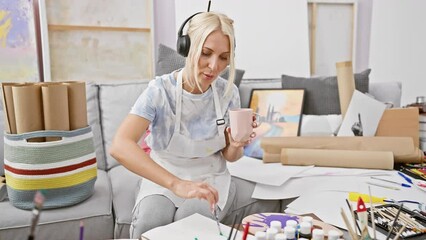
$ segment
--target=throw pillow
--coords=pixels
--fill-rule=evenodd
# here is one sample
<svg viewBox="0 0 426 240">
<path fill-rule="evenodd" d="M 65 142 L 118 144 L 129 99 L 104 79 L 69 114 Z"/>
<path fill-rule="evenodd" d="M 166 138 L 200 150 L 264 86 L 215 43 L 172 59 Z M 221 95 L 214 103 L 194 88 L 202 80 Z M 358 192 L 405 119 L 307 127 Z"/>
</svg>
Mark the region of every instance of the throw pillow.
<svg viewBox="0 0 426 240">
<path fill-rule="evenodd" d="M 173 49 L 162 44 L 159 44 L 158 53 L 158 60 L 156 66 L 156 76 L 160 76 L 164 74 L 170 73 L 175 70 L 182 68 L 185 64 L 185 57 L 180 55 Z M 242 79 L 245 72 L 244 70 L 236 69 L 234 84 L 238 87 Z M 230 73 L 227 68 L 220 76 L 227 79 Z"/>
<path fill-rule="evenodd" d="M 306 89 L 305 102 L 303 109 L 303 114 L 316 115 L 341 114 L 339 96 L 337 82 L 337 76 L 320 77 L 306 78 L 282 75 L 282 89 Z M 367 93 L 369 90 L 369 75 L 372 69 L 368 69 L 362 72 L 354 74 L 355 82 L 355 86 L 357 90 L 363 93 Z"/>
</svg>

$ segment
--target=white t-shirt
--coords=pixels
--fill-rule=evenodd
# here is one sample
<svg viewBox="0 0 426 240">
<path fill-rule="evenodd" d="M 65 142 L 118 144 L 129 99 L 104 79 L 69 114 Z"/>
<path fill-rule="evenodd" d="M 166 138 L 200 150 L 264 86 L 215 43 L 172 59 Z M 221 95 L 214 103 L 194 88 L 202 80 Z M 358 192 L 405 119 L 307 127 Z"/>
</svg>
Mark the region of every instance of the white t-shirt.
<svg viewBox="0 0 426 240">
<path fill-rule="evenodd" d="M 167 146 L 170 140 L 174 130 L 176 105 L 176 80 L 173 73 L 157 77 L 149 83 L 148 87 L 139 97 L 131 109 L 130 113 L 143 117 L 151 122 L 149 129 L 151 132 L 145 140 L 147 144 L 152 150 L 157 151 L 164 150 Z M 212 87 L 207 90 L 207 91 L 201 94 L 193 94 L 183 90 L 182 97 L 182 105 L 181 134 L 185 135 L 195 140 L 202 140 L 209 139 L 218 134 L 216 122 L 217 118 L 214 106 Z M 225 124 L 229 125 L 229 118 L 228 109 L 240 108 L 240 99 L 238 89 L 234 84 L 229 98 L 224 96 L 227 83 L 225 79 L 219 77 L 213 84 L 216 84 L 216 89 L 220 99 L 220 104 L 224 114 Z"/>
</svg>

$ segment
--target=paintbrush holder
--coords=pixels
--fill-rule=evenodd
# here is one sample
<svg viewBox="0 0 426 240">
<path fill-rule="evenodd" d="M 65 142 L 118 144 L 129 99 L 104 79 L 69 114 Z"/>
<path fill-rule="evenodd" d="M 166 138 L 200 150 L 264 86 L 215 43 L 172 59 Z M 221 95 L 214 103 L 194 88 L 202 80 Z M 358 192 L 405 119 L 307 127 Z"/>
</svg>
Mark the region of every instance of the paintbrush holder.
<svg viewBox="0 0 426 240">
<path fill-rule="evenodd" d="M 398 217 L 397 222 L 394 227 L 390 239 L 394 239 L 394 238 L 404 225 L 406 225 L 405 229 L 401 232 L 400 239 L 418 240 L 422 240 L 426 239 L 426 218 L 420 214 L 402 207 Z M 383 204 L 385 205 L 375 206 L 374 219 L 376 227 L 376 230 L 386 235 L 388 235 L 389 230 L 392 225 L 394 219 L 399 209 L 399 205 L 393 204 Z M 371 218 L 370 216 L 371 208 L 367 209 L 369 215 L 368 218 L 369 224 L 371 227 Z"/>
</svg>

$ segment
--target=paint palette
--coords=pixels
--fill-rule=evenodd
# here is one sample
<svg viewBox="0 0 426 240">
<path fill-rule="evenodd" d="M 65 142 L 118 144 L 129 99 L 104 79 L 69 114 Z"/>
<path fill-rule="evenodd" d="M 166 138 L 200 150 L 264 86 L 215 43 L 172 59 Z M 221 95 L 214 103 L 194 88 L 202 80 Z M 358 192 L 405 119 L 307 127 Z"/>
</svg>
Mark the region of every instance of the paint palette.
<svg viewBox="0 0 426 240">
<path fill-rule="evenodd" d="M 253 214 L 246 217 L 242 220 L 243 226 L 248 222 L 250 222 L 249 232 L 254 235 L 257 231 L 266 231 L 272 221 L 280 221 L 283 228 L 285 227 L 288 220 L 296 220 L 299 224 L 304 216 L 286 214 L 284 213 L 260 213 L 256 214 Z M 314 218 L 312 222 L 314 228 L 323 230 L 325 236 L 328 236 L 328 231 L 333 230 L 338 232 L 342 237 L 343 232 L 335 227 L 331 225 L 315 219 Z"/>
<path fill-rule="evenodd" d="M 391 238 L 394 238 L 398 231 L 400 231 L 403 226 L 406 225 L 405 229 L 401 231 L 400 239 L 418 240 L 422 240 L 426 239 L 426 218 L 420 214 L 409 210 L 403 207 L 398 217 L 397 222 L 393 231 L 392 230 Z M 386 235 L 387 235 L 391 227 L 399 208 L 399 205 L 393 204 L 384 204 L 386 205 L 377 206 L 375 207 L 374 216 L 375 221 L 376 229 Z M 369 217 L 369 222 L 371 226 L 371 218 Z M 369 214 L 371 209 L 368 209 Z"/>
</svg>

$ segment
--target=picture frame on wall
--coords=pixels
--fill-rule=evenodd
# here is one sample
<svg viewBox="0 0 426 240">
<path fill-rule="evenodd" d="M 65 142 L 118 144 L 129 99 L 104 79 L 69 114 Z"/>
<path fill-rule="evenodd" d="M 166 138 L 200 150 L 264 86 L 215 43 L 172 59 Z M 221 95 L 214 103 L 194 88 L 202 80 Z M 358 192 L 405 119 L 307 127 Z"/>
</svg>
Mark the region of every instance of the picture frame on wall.
<svg viewBox="0 0 426 240">
<path fill-rule="evenodd" d="M 244 150 L 244 155 L 251 157 L 262 159 L 263 155 L 263 151 L 260 145 L 262 137 L 274 137 L 299 136 L 302 116 L 305 93 L 305 89 L 252 89 L 249 106 L 256 115 L 256 120 L 258 123 L 258 127 L 254 129 L 256 136 L 249 145 L 246 146 Z"/>
<path fill-rule="evenodd" d="M 40 27 L 38 11 L 38 0 L 15 0 L 17 1 L 0 0 L 0 66 L 0 82 L 38 82 L 43 80 L 43 66 L 40 57 L 41 46 L 39 37 L 40 31 Z"/>
</svg>

